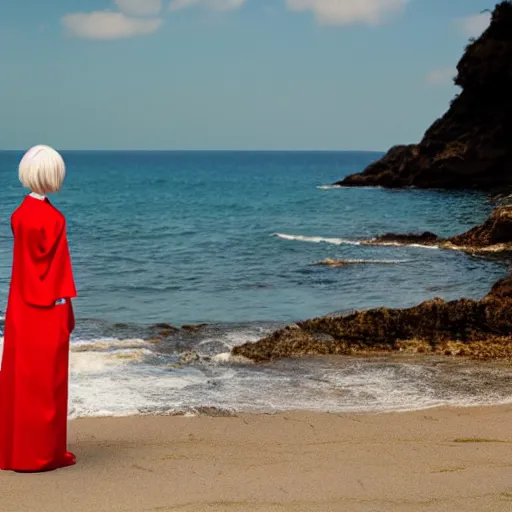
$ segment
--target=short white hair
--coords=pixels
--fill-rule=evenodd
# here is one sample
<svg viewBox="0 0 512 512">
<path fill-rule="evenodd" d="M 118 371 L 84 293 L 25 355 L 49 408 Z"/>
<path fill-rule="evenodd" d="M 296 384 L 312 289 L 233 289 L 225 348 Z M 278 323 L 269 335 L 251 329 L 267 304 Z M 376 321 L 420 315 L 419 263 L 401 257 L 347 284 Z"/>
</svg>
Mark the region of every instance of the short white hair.
<svg viewBox="0 0 512 512">
<path fill-rule="evenodd" d="M 37 145 L 28 150 L 23 157 L 19 165 L 19 178 L 24 187 L 29 189 L 33 192 L 44 195 L 48 193 L 57 192 L 61 189 L 66 173 L 65 163 L 61 155 L 51 147 L 43 145 Z"/>
</svg>

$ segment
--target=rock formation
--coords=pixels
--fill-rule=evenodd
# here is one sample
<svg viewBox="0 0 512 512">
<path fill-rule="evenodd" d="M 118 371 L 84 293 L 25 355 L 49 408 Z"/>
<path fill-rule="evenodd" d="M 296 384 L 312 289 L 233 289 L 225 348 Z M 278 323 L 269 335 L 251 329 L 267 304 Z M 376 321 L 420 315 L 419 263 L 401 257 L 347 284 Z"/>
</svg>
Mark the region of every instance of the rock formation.
<svg viewBox="0 0 512 512">
<path fill-rule="evenodd" d="M 402 234 L 386 233 L 371 240 L 363 241 L 362 245 L 406 245 L 417 244 L 427 246 L 436 246 L 447 249 L 454 249 L 469 252 L 512 252 L 512 205 L 498 206 L 483 224 L 477 226 L 462 234 L 449 238 L 441 238 L 433 233 L 427 232 L 420 234 Z"/>
<path fill-rule="evenodd" d="M 194 333 L 203 329 L 209 326 L 209 324 L 203 324 L 191 325 L 187 324 L 179 328 L 173 325 L 166 323 L 158 323 L 149 327 L 149 331 L 150 335 L 144 338 L 147 342 L 156 343 L 161 342 L 167 338 L 172 337 L 177 334 L 190 333 Z"/>
<path fill-rule="evenodd" d="M 419 144 L 393 147 L 384 157 L 371 165 L 361 173 L 349 176 L 336 184 L 344 186 L 368 186 L 461 189 L 500 189 L 512 185 L 512 4 L 507 0 L 498 4 L 493 12 L 491 24 L 479 39 L 470 43 L 457 66 L 456 84 L 463 89 L 453 101 L 448 111 L 429 128 Z"/>
<path fill-rule="evenodd" d="M 317 318 L 284 328 L 255 343 L 247 343 L 232 350 L 233 355 L 245 357 L 255 362 L 263 362 L 285 357 L 338 354 L 343 355 L 373 354 L 382 352 L 401 351 L 471 356 L 482 359 L 491 358 L 512 358 L 512 277 L 508 277 L 495 285 L 487 297 L 479 301 L 464 299 L 447 302 L 440 299 L 429 300 L 415 307 L 404 309 L 381 308 L 358 312 L 346 316 Z"/>
<path fill-rule="evenodd" d="M 512 206 L 502 206 L 495 209 L 484 223 L 460 235 L 450 238 L 449 242 L 456 246 L 480 248 L 485 247 L 491 247 L 499 245 L 508 246 L 512 246 Z"/>
<path fill-rule="evenodd" d="M 384 245 L 388 244 L 405 245 L 410 245 L 415 244 L 428 246 L 437 245 L 442 241 L 436 234 L 427 231 L 423 233 L 419 234 L 410 233 L 406 234 L 400 234 L 388 233 L 378 236 L 371 240 L 363 242 L 363 245 Z"/>
</svg>

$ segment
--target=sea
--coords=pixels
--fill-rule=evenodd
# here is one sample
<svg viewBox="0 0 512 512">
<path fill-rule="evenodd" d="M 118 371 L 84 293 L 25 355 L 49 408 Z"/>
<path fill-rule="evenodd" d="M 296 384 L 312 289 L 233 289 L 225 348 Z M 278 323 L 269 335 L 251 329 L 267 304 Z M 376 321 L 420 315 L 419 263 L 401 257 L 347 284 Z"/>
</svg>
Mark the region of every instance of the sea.
<svg viewBox="0 0 512 512">
<path fill-rule="evenodd" d="M 493 207 L 484 193 L 332 187 L 335 181 L 363 169 L 382 155 L 377 152 L 323 152 L 63 151 L 68 171 L 63 190 L 50 199 L 67 216 L 69 240 L 79 297 L 74 301 L 77 325 L 71 341 L 70 386 L 70 418 L 146 414 L 195 414 L 205 410 L 223 414 L 242 412 L 275 412 L 295 409 L 338 412 L 414 410 L 442 405 L 465 406 L 512 402 L 512 367 L 504 363 L 481 363 L 446 357 L 383 356 L 379 357 L 316 357 L 285 360 L 259 365 L 230 357 L 232 347 L 259 339 L 281 327 L 308 318 L 382 306 L 407 307 L 436 296 L 448 300 L 464 297 L 481 298 L 509 269 L 510 262 L 490 257 L 485 258 L 429 247 L 380 247 L 360 245 L 360 241 L 387 232 L 434 232 L 444 237 L 460 233 L 485 219 Z M 0 346 L 9 284 L 12 249 L 10 215 L 26 194 L 18 180 L 17 169 L 22 151 L 0 152 Z M 175 325 L 208 324 L 196 330 L 179 330 L 164 342 L 151 343 L 152 325 L 159 322 Z M 330 257 L 355 263 L 339 268 L 314 265 Z"/>
</svg>

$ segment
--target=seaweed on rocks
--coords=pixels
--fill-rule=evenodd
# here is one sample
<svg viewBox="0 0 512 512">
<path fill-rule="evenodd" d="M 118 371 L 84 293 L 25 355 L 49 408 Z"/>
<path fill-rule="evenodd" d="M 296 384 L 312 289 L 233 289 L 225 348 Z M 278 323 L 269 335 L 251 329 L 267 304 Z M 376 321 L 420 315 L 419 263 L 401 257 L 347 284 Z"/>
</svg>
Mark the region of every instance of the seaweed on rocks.
<svg viewBox="0 0 512 512">
<path fill-rule="evenodd" d="M 347 316 L 315 318 L 284 328 L 254 343 L 247 343 L 232 350 L 233 355 L 242 356 L 256 362 L 272 361 L 280 358 L 313 355 L 357 355 L 404 350 L 429 353 L 470 356 L 480 358 L 512 358 L 512 278 L 508 278 L 482 300 L 461 299 L 447 302 L 439 298 L 427 301 L 415 307 L 403 309 L 380 308 L 357 312 Z"/>
</svg>

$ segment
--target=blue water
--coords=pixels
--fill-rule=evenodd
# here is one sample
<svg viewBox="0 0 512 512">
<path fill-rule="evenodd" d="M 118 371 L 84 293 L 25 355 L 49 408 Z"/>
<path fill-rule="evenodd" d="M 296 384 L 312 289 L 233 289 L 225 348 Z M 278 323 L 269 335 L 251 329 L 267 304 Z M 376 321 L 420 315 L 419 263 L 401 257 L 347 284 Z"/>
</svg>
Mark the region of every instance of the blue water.
<svg viewBox="0 0 512 512">
<path fill-rule="evenodd" d="M 408 306 L 433 298 L 482 297 L 507 270 L 504 262 L 467 256 L 463 253 L 414 247 L 373 247 L 353 245 L 359 240 L 387 232 L 433 231 L 442 236 L 457 234 L 484 220 L 491 208 L 485 195 L 479 193 L 406 190 L 320 188 L 361 169 L 381 156 L 377 153 L 331 152 L 64 152 L 68 173 L 63 191 L 50 199 L 68 218 L 68 232 L 79 296 L 75 303 L 77 322 L 72 355 L 72 407 L 76 415 L 164 410 L 204 403 L 239 408 L 269 400 L 268 383 L 280 381 L 282 397 L 273 396 L 272 408 L 322 404 L 321 394 L 330 408 L 355 407 L 382 409 L 382 389 L 396 390 L 397 382 L 413 393 L 397 396 L 389 407 L 414 407 L 443 401 L 442 392 L 424 390 L 425 374 L 399 366 L 371 365 L 359 370 L 351 363 L 345 368 L 296 365 L 292 373 L 289 367 L 276 365 L 272 370 L 214 364 L 211 359 L 227 352 L 233 345 L 257 339 L 282 324 L 334 312 L 381 306 Z M 0 152 L 0 310 L 4 310 L 8 292 L 12 243 L 8 218 L 25 195 L 16 175 L 21 152 Z M 213 324 L 206 330 L 156 346 L 143 342 L 145 327 L 155 322 Z M 374 263 L 333 269 L 311 265 L 326 258 L 370 261 Z M 172 366 L 188 350 L 206 357 L 196 363 Z M 338 379 L 346 393 L 352 382 L 354 389 L 353 401 L 339 403 Z M 466 395 L 461 400 L 478 400 L 478 392 Z M 297 393 L 299 382 L 306 386 L 304 394 Z"/>
<path fill-rule="evenodd" d="M 275 233 L 356 240 L 388 231 L 432 230 L 441 235 L 457 234 L 486 218 L 490 208 L 485 196 L 477 193 L 450 194 L 433 191 L 390 191 L 379 189 L 345 189 L 323 190 L 316 188 L 360 170 L 381 155 L 375 153 L 139 152 L 64 152 L 68 173 L 64 190 L 52 199 L 68 218 L 70 242 L 79 294 L 76 306 L 78 317 L 137 323 L 166 322 L 176 323 L 207 322 L 292 321 L 342 310 L 388 305 L 399 306 L 410 305 L 429 297 L 480 297 L 504 271 L 502 265 L 449 252 L 410 248 L 362 247 L 282 240 L 271 236 Z M 0 153 L 0 304 L 5 303 L 8 286 L 11 243 L 9 216 L 25 193 L 17 180 L 17 163 L 21 153 Z M 405 261 L 394 265 L 356 265 L 339 269 L 317 268 L 309 265 L 325 258 Z"/>
</svg>

